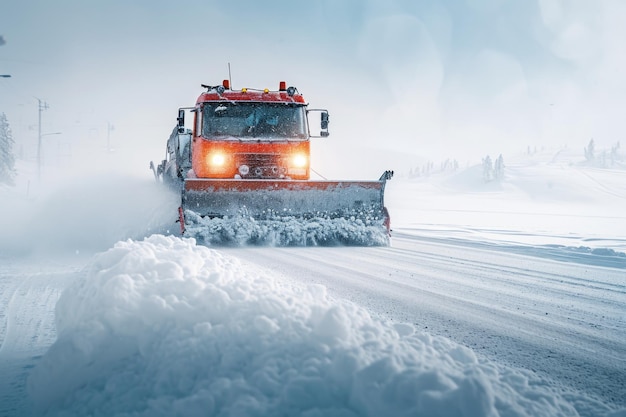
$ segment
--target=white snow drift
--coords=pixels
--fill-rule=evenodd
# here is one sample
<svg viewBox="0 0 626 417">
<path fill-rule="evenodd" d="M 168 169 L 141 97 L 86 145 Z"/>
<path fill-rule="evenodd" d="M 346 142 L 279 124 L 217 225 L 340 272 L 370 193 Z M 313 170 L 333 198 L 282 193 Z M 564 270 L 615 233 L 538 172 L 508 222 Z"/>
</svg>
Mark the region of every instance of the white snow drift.
<svg viewBox="0 0 626 417">
<path fill-rule="evenodd" d="M 155 235 L 141 241 L 124 241 L 94 258 L 82 277 L 64 292 L 56 307 L 58 339 L 31 374 L 28 386 L 40 412 L 47 415 L 140 416 L 275 416 L 279 415 L 326 416 L 577 416 L 576 410 L 535 374 L 479 360 L 471 350 L 443 338 L 416 332 L 412 326 L 375 321 L 363 307 L 327 298 L 324 286 L 301 287 L 273 278 L 270 272 L 255 271 L 227 255 L 195 244 L 195 240 Z"/>
</svg>

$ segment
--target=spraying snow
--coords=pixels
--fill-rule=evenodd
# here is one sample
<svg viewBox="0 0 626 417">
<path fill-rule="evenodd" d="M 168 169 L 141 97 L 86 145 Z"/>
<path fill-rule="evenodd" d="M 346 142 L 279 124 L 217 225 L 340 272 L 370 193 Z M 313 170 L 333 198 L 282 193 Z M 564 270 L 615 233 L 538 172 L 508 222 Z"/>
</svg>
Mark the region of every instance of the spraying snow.
<svg viewBox="0 0 626 417">
<path fill-rule="evenodd" d="M 338 245 L 361 246 L 384 246 L 389 244 L 389 237 L 384 227 L 382 219 L 372 220 L 363 220 L 356 218 L 336 218 L 322 217 L 304 218 L 291 216 L 285 217 L 278 217 L 273 220 L 258 220 L 244 215 L 221 218 L 204 218 L 187 209 L 185 214 L 186 222 L 186 236 L 193 237 L 203 244 L 232 245 L 238 246 L 247 245 L 292 246 L 334 246 Z"/>
</svg>

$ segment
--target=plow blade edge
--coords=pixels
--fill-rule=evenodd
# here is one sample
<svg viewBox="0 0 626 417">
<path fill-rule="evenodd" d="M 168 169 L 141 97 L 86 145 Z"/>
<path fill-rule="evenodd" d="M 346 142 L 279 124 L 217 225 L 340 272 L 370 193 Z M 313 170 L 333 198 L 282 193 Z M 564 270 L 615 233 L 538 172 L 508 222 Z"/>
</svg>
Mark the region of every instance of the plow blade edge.
<svg viewBox="0 0 626 417">
<path fill-rule="evenodd" d="M 244 214 L 258 220 L 271 219 L 277 217 L 290 217 L 307 218 L 314 217 L 343 218 L 355 217 L 360 218 L 383 217 L 384 182 L 380 181 L 287 181 L 257 180 L 222 180 L 188 179 L 185 183 L 183 198 L 183 209 L 192 211 L 203 217 L 229 217 Z"/>
</svg>

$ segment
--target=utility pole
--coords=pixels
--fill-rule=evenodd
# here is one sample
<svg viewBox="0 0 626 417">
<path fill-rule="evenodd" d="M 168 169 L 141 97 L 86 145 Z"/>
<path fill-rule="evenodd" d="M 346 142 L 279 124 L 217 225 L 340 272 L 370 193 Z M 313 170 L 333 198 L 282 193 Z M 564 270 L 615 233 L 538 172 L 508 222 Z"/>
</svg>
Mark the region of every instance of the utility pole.
<svg viewBox="0 0 626 417">
<path fill-rule="evenodd" d="M 42 156 L 41 152 L 42 150 L 42 140 L 41 123 L 41 119 L 42 111 L 48 109 L 49 107 L 47 103 L 42 101 L 41 99 L 37 98 L 38 102 L 38 143 L 37 152 L 38 180 L 41 180 L 41 176 Z"/>
</svg>

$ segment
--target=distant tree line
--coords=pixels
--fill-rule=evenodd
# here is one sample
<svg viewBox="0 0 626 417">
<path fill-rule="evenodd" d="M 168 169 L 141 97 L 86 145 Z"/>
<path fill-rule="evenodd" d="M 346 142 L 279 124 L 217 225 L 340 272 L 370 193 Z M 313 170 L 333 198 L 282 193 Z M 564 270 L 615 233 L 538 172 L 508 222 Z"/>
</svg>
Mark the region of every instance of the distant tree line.
<svg viewBox="0 0 626 417">
<path fill-rule="evenodd" d="M 449 158 L 439 164 L 439 171 L 435 171 L 435 165 L 431 160 L 421 166 L 411 167 L 409 171 L 409 178 L 416 178 L 421 177 L 428 176 L 432 173 L 437 172 L 456 172 L 459 168 L 459 164 L 457 160 Z"/>
<path fill-rule="evenodd" d="M 488 154 L 482 161 L 483 175 L 483 179 L 485 182 L 500 181 L 504 179 L 504 170 L 505 166 L 502 154 L 500 154 L 494 163 Z"/>
<path fill-rule="evenodd" d="M 592 138 L 589 143 L 584 149 L 584 153 L 586 162 L 589 165 L 605 168 L 609 168 L 621 165 L 623 159 L 620 151 L 621 147 L 619 140 L 616 144 L 612 145 L 610 151 L 605 149 L 600 152 L 597 151 L 594 139 Z"/>
</svg>

